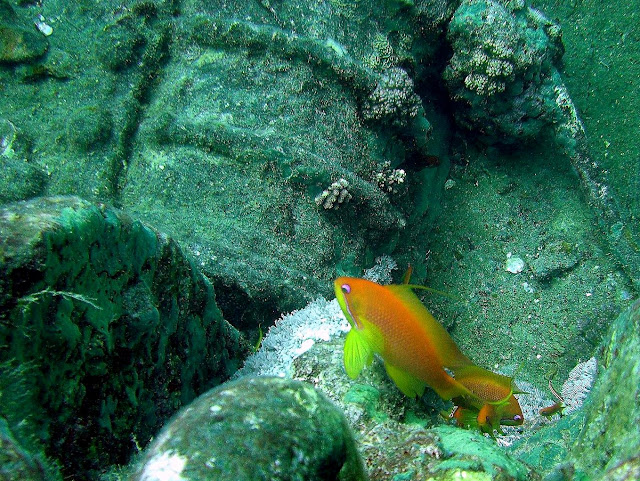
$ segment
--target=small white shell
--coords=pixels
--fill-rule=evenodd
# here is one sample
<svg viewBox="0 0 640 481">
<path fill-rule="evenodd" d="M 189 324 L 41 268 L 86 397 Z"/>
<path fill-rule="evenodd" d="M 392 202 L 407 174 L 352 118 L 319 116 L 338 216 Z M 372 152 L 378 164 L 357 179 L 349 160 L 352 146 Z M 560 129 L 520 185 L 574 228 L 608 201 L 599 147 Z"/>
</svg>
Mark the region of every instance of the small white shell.
<svg viewBox="0 0 640 481">
<path fill-rule="evenodd" d="M 511 256 L 507 260 L 505 264 L 505 270 L 511 273 L 515 274 L 520 273 L 524 269 L 525 263 L 523 259 L 519 257 L 515 257 Z"/>
<path fill-rule="evenodd" d="M 43 21 L 37 20 L 36 19 L 35 24 L 36 26 L 41 33 L 46 36 L 50 36 L 53 32 L 53 28 L 49 25 Z"/>
</svg>

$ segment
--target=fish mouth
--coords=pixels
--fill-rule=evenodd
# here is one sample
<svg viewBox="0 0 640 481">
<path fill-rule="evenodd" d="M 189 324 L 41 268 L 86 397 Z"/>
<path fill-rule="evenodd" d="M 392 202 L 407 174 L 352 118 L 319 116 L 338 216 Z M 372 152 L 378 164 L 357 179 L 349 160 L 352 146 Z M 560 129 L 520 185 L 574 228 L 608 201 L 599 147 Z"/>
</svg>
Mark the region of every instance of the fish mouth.
<svg viewBox="0 0 640 481">
<path fill-rule="evenodd" d="M 356 329 L 361 330 L 363 326 L 362 325 L 361 323 L 357 318 L 352 312 L 348 302 L 345 298 L 345 305 L 348 315 L 351 319 L 353 324 Z"/>
<path fill-rule="evenodd" d="M 353 313 L 350 306 L 345 294 L 343 291 L 343 284 L 345 284 L 344 279 L 337 279 L 334 284 L 334 288 L 337 300 L 340 306 L 343 313 L 351 325 L 358 330 L 362 329 L 362 324 Z"/>
</svg>

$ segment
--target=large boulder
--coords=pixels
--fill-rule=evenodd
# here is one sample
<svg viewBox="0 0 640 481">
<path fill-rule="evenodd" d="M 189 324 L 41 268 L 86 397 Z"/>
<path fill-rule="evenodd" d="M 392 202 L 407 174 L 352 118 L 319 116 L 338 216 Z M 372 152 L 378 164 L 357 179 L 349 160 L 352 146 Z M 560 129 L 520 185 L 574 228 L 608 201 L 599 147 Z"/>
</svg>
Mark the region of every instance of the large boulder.
<svg viewBox="0 0 640 481">
<path fill-rule="evenodd" d="M 433 116 L 434 107 L 423 102 L 417 78 L 437 50 L 437 31 L 423 38 L 424 24 L 443 18 L 441 5 L 421 5 L 418 12 L 405 3 L 311 2 L 303 7 L 299 2 L 233 2 L 110 1 L 66 9 L 64 23 L 50 21 L 60 15 L 54 4 L 23 3 L 14 9 L 21 17 L 44 18 L 53 28 L 47 53 L 35 63 L 14 69 L 0 67 L 0 81 L 5 87 L 0 116 L 16 127 L 11 177 L 25 176 L 21 184 L 0 183 L 0 200 L 13 201 L 39 195 L 71 194 L 118 206 L 167 233 L 191 253 L 225 299 L 219 306 L 236 328 L 257 330 L 259 322 L 273 321 L 279 313 L 301 307 L 320 293 L 330 294 L 330 281 L 337 272 L 355 274 L 380 254 L 403 250 L 407 261 L 416 264 L 425 252 L 405 247 L 425 238 L 437 210 L 437 201 L 448 165 L 446 140 L 450 130 L 445 115 Z"/>
<path fill-rule="evenodd" d="M 588 473 L 592 478 L 611 480 L 636 479 L 640 469 L 640 461 L 637 456 L 640 451 L 640 435 L 636 427 L 640 424 L 640 382 L 640 299 L 622 314 L 613 322 L 603 346 L 602 364 L 603 370 L 594 387 L 589 401 L 585 406 L 585 417 L 582 429 L 571 449 L 571 455 L 578 469 Z"/>
<path fill-rule="evenodd" d="M 48 43 L 46 37 L 40 32 L 36 31 L 35 25 L 31 25 L 23 19 L 19 17 L 9 3 L 4 0 L 0 0 L 0 64 L 11 64 L 28 63 L 33 62 L 44 55 L 48 48 Z"/>
<path fill-rule="evenodd" d="M 145 444 L 177 409 L 233 374 L 243 353 L 238 332 L 225 321 L 216 305 L 212 286 L 173 240 L 112 208 L 73 197 L 47 197 L 8 205 L 0 210 L 0 395 L 0 416 L 7 419 L 5 431 L 26 447 L 44 452 L 63 466 L 63 474 L 86 478 L 114 463 L 125 463 L 137 444 Z"/>
<path fill-rule="evenodd" d="M 365 481 L 367 477 L 352 434 L 344 416 L 325 396 L 308 384 L 276 377 L 246 377 L 218 387 L 203 395 L 184 409 L 166 426 L 146 452 L 131 479 L 139 481 L 165 481 L 170 472 L 172 479 L 200 481 L 274 480 Z"/>
</svg>

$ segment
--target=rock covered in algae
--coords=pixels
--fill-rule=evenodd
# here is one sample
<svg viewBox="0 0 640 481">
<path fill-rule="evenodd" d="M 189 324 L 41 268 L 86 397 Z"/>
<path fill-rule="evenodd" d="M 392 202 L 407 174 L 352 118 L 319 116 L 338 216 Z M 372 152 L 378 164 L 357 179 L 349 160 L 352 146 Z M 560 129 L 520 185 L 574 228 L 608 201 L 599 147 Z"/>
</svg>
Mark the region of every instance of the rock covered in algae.
<svg viewBox="0 0 640 481">
<path fill-rule="evenodd" d="M 604 367 L 594 387 L 589 400 L 585 406 L 585 422 L 572 450 L 572 455 L 578 468 L 590 474 L 593 479 L 638 479 L 628 473 L 639 472 L 640 435 L 637 428 L 640 424 L 640 385 L 638 381 L 640 377 L 640 299 L 615 320 L 610 329 L 604 352 L 602 363 Z"/>
<path fill-rule="evenodd" d="M 167 479 L 167 472 L 174 474 L 171 479 L 207 481 L 244 480 L 363 480 L 367 479 L 351 433 L 343 414 L 322 394 L 309 385 L 301 382 L 274 377 L 246 377 L 218 387 L 201 396 L 184 409 L 167 425 L 147 451 L 132 480 L 139 481 L 158 481 Z"/>
<path fill-rule="evenodd" d="M 639 479 L 640 463 L 637 454 L 640 450 L 640 436 L 636 427 L 640 421 L 640 407 L 637 400 L 640 396 L 638 381 L 640 373 L 640 301 L 636 301 L 631 307 L 623 311 L 612 324 L 600 350 L 598 374 L 592 387 L 590 383 L 596 372 L 590 372 L 595 364 L 595 357 L 578 365 L 569 376 L 574 378 L 573 390 L 584 389 L 586 400 L 584 405 L 573 410 L 569 401 L 565 411 L 569 414 L 513 444 L 512 452 L 543 474 L 547 480 L 573 479 L 578 480 L 594 479 L 610 481 Z M 567 391 L 563 389 L 562 397 L 568 398 Z"/>
<path fill-rule="evenodd" d="M 464 0 L 457 9 L 448 27 L 447 37 L 453 47 L 453 55 L 444 73 L 444 77 L 452 98 L 457 102 L 456 120 L 459 125 L 470 130 L 476 130 L 487 142 L 510 144 L 533 138 L 560 116 L 555 89 L 563 84 L 553 64 L 563 53 L 560 27 L 549 20 L 537 10 L 525 6 L 524 1 L 490 0 Z"/>
<path fill-rule="evenodd" d="M 0 64 L 5 63 L 11 64 L 32 62 L 44 55 L 48 47 L 48 43 L 45 36 L 38 32 L 17 16 L 10 4 L 4 0 L 0 0 Z"/>
<path fill-rule="evenodd" d="M 26 481 L 52 481 L 60 479 L 55 470 L 45 459 L 44 455 L 38 452 L 32 452 L 18 441 L 15 437 L 7 422 L 4 418 L 0 417 L 0 480 L 5 481 L 11 481 L 15 480 Z"/>
<path fill-rule="evenodd" d="M 51 458 L 60 461 L 65 475 L 87 480 L 111 464 L 127 462 L 136 442 L 146 443 L 178 408 L 227 378 L 236 368 L 241 352 L 238 332 L 226 323 L 216 305 L 213 287 L 174 241 L 113 208 L 74 197 L 52 197 L 5 205 L 0 211 L 0 400 L 0 417 L 4 417 L 17 442 L 41 446 Z"/>
</svg>

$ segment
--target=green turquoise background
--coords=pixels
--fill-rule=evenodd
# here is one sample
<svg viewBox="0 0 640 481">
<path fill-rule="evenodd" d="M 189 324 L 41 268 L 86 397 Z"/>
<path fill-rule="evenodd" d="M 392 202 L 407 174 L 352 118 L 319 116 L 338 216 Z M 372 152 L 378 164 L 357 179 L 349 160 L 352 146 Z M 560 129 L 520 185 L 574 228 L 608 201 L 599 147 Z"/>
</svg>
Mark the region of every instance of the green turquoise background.
<svg viewBox="0 0 640 481">
<path fill-rule="evenodd" d="M 171 466 L 173 479 L 207 479 L 201 460 L 236 476 L 288 479 L 608 479 L 640 479 L 638 296 L 640 285 L 640 117 L 640 2 L 633 0 L 606 9 L 597 0 L 392 0 L 254 1 L 150 0 L 114 1 L 0 0 L 0 479 L 164 479 L 148 466 Z M 376 363 L 354 382 L 341 367 L 345 325 L 333 300 L 332 281 L 339 275 L 361 276 L 369 268 L 381 282 L 400 282 L 408 264 L 414 268 L 413 281 L 451 294 L 453 298 L 428 294 L 420 297 L 476 364 L 517 377 L 527 423 L 494 439 L 450 426 L 439 414 L 450 407 L 429 390 L 420 401 L 404 399 Z M 239 469 L 256 457 L 224 454 L 224 441 L 255 431 L 272 436 L 303 413 L 307 416 L 285 441 L 301 449 L 267 455 L 253 473 Z M 220 434 L 186 442 L 192 428 L 212 419 L 206 403 L 238 385 L 253 392 L 250 418 L 214 426 Z M 565 415 L 543 420 L 537 410 L 555 401 L 548 385 L 567 388 L 575 402 Z M 292 380 L 255 380 L 255 374 L 278 375 Z"/>
</svg>

